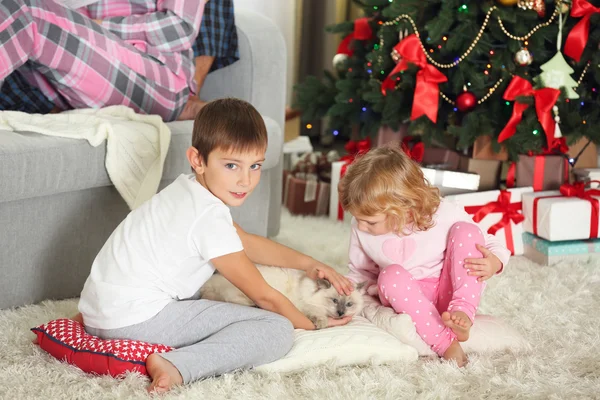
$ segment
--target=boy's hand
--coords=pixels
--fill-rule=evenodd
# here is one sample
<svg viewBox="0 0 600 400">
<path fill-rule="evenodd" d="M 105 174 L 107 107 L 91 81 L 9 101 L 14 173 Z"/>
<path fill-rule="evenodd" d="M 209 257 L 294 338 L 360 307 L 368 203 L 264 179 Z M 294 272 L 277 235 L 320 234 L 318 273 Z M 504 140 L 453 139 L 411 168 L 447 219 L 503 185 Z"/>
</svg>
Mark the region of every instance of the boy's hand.
<svg viewBox="0 0 600 400">
<path fill-rule="evenodd" d="M 354 286 L 352 282 L 329 266 L 320 263 L 305 270 L 307 275 L 307 276 L 314 280 L 321 279 L 325 279 L 333 285 L 340 295 L 350 295 L 353 290 L 354 290 Z"/>
<path fill-rule="evenodd" d="M 485 247 L 478 244 L 476 244 L 477 249 L 483 254 L 483 258 L 469 258 L 465 259 L 464 267 L 470 270 L 467 275 L 474 276 L 479 276 L 478 282 L 482 282 L 490 278 L 495 274 L 502 269 L 502 263 L 498 257 Z"/>
</svg>

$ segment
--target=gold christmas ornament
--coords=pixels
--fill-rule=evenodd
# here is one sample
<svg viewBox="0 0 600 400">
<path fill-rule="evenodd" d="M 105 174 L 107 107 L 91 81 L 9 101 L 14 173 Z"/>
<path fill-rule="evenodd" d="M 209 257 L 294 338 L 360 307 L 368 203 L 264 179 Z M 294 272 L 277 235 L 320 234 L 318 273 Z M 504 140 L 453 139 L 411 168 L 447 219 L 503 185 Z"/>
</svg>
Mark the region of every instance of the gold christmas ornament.
<svg viewBox="0 0 600 400">
<path fill-rule="evenodd" d="M 519 0 L 496 0 L 496 2 L 504 6 L 512 6 L 517 5 L 517 4 Z"/>
</svg>

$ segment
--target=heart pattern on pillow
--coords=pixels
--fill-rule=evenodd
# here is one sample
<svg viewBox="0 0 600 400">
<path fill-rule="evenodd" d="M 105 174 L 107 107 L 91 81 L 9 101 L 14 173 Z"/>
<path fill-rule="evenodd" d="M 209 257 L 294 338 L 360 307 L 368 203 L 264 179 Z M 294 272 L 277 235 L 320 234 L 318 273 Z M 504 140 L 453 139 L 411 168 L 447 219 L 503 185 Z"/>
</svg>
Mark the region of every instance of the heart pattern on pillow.
<svg viewBox="0 0 600 400">
<path fill-rule="evenodd" d="M 410 259 L 416 250 L 417 247 L 415 239 L 405 237 L 403 238 L 392 238 L 385 241 L 382 246 L 382 250 L 383 254 L 396 264 L 403 265 L 406 261 Z"/>
</svg>

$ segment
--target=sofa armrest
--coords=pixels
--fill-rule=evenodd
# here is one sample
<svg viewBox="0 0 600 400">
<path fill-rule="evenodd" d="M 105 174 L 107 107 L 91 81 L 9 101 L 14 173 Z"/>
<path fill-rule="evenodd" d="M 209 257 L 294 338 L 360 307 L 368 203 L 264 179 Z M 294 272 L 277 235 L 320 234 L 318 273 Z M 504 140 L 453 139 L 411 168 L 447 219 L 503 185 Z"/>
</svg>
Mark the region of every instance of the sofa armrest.
<svg viewBox="0 0 600 400">
<path fill-rule="evenodd" d="M 274 120 L 279 126 L 281 134 L 283 135 L 285 115 L 286 65 L 286 55 L 285 44 L 282 34 L 271 20 L 257 13 L 244 9 L 236 9 L 235 13 L 240 59 L 231 65 L 213 72 L 208 75 L 204 83 L 200 95 L 200 99 L 208 101 L 219 98 L 228 97 L 240 98 L 249 102 L 264 116 Z M 277 164 L 283 151 L 283 137 L 279 143 L 269 143 L 269 154 L 278 155 Z"/>
</svg>

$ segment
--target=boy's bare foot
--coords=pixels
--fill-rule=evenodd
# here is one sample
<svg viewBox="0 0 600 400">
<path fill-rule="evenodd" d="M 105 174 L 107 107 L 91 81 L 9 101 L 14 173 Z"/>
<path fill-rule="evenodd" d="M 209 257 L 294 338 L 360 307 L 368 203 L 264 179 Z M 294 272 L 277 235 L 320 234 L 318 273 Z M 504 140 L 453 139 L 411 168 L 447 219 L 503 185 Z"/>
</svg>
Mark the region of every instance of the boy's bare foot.
<svg viewBox="0 0 600 400">
<path fill-rule="evenodd" d="M 441 317 L 445 325 L 452 329 L 452 330 L 457 336 L 458 341 L 463 342 L 469 339 L 469 335 L 470 329 L 472 325 L 471 321 L 467 314 L 461 311 L 454 311 L 451 313 L 447 311 L 442 313 Z"/>
<path fill-rule="evenodd" d="M 446 360 L 452 360 L 456 361 L 457 365 L 460 367 L 464 367 L 468 362 L 466 355 L 463 350 L 458 341 L 454 340 L 448 348 L 442 357 Z"/>
<path fill-rule="evenodd" d="M 183 110 L 177 119 L 178 120 L 194 120 L 197 114 L 207 103 L 201 100 L 194 96 L 190 96 L 186 104 L 185 105 Z"/>
<path fill-rule="evenodd" d="M 79 323 L 82 325 L 84 325 L 83 318 L 81 313 L 79 313 L 74 316 L 70 318 L 70 319 Z"/>
<path fill-rule="evenodd" d="M 146 369 L 152 380 L 152 382 L 147 389 L 149 393 L 163 393 L 168 391 L 175 385 L 181 385 L 183 382 L 182 376 L 173 364 L 156 353 L 153 353 L 146 358 Z"/>
</svg>

